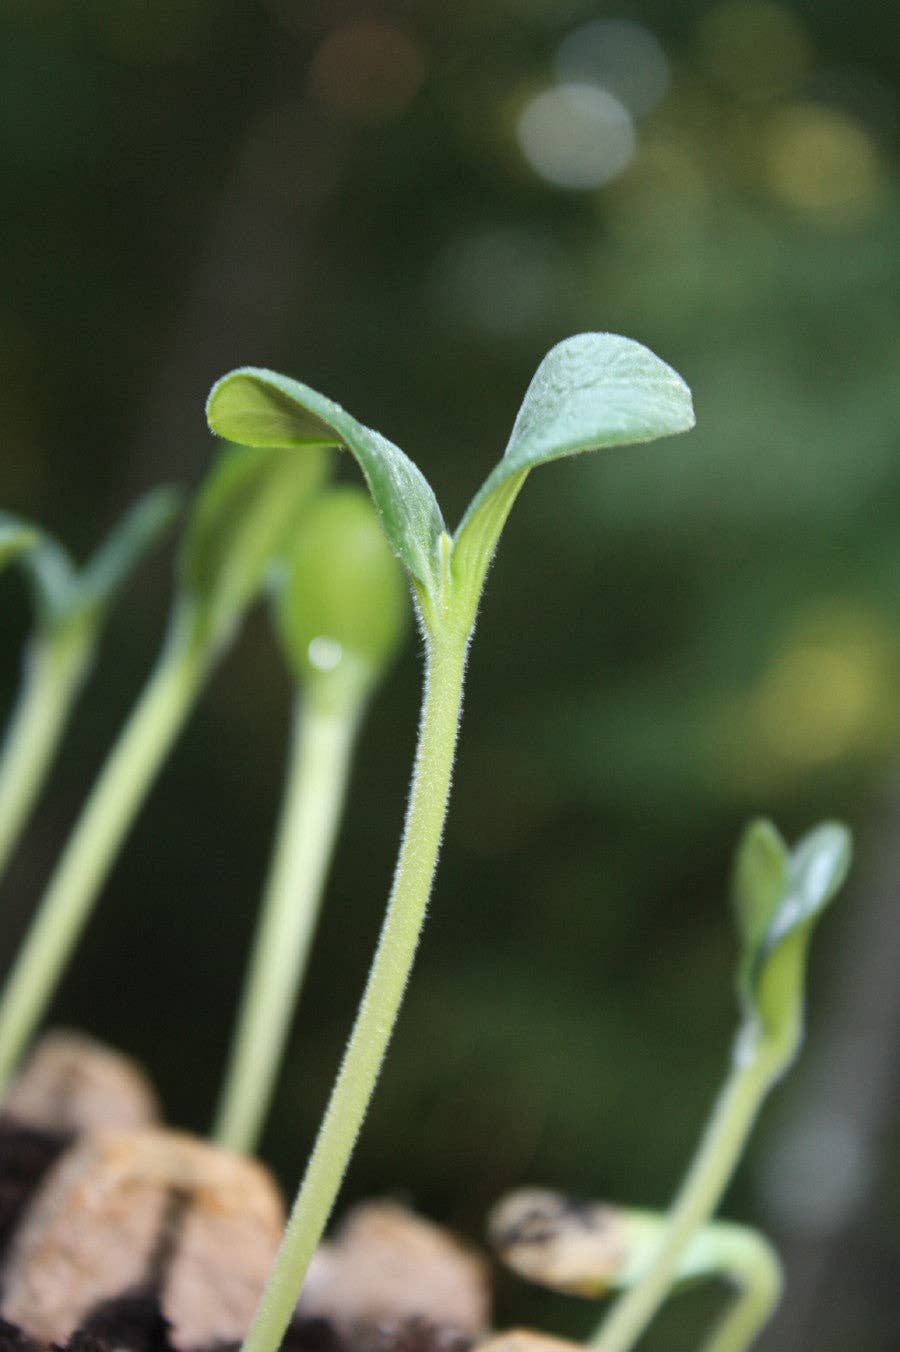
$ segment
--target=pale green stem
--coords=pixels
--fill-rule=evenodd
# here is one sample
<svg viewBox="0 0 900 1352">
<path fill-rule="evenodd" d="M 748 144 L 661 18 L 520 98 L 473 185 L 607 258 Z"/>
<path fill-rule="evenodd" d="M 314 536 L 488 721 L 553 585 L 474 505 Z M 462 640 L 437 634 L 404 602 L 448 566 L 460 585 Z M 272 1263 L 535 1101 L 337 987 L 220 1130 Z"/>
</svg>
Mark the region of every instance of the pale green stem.
<svg viewBox="0 0 900 1352">
<path fill-rule="evenodd" d="M 191 708 L 207 668 L 206 649 L 200 644 L 175 640 L 166 646 L 155 670 L 107 760 L 63 852 L 0 997 L 0 1095 L 51 999 L 59 978 L 146 793 Z"/>
<path fill-rule="evenodd" d="M 81 634 L 57 636 L 37 633 L 30 641 L 26 649 L 20 693 L 10 719 L 0 755 L 0 870 L 2 874 L 41 789 L 87 667 L 93 644 Z"/>
<path fill-rule="evenodd" d="M 267 1112 L 307 962 L 345 796 L 351 754 L 359 719 L 359 701 L 333 707 L 311 695 L 307 700 L 297 699 L 292 744 L 283 804 L 270 870 L 214 1129 L 214 1138 L 230 1148 L 249 1153 L 254 1150 Z"/>
<path fill-rule="evenodd" d="M 401 1003 L 420 935 L 437 860 L 450 788 L 465 668 L 466 639 L 454 637 L 431 646 L 415 771 L 406 823 L 394 881 L 376 953 L 344 1058 L 264 1295 L 243 1347 L 243 1352 L 276 1352 L 291 1319 L 308 1266 L 324 1231 L 375 1086 Z"/>
<path fill-rule="evenodd" d="M 721 1263 L 721 1274 L 733 1284 L 736 1294 L 729 1307 L 701 1348 L 701 1352 L 746 1352 L 769 1321 L 779 1302 L 783 1283 L 781 1265 L 775 1250 L 761 1234 L 736 1226 L 732 1236 L 716 1239 L 716 1253 Z M 718 1232 L 721 1227 L 710 1227 Z"/>
<path fill-rule="evenodd" d="M 676 1276 L 685 1249 L 701 1226 L 712 1217 L 740 1158 L 762 1102 L 781 1066 L 762 1047 L 753 1052 L 736 1055 L 733 1067 L 718 1100 L 692 1164 L 666 1218 L 662 1236 L 644 1274 L 632 1289 L 622 1295 L 601 1325 L 593 1341 L 600 1352 L 630 1352 L 662 1304 Z"/>
</svg>

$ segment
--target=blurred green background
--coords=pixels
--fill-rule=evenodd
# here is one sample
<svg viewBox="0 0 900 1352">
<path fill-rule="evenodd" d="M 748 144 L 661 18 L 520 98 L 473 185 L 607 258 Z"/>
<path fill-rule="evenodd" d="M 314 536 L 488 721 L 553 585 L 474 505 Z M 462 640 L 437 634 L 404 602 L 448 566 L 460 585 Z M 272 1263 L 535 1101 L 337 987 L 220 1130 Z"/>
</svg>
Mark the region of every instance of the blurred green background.
<svg viewBox="0 0 900 1352">
<path fill-rule="evenodd" d="M 137 493 L 164 479 L 196 484 L 213 451 L 201 410 L 211 380 L 244 361 L 283 368 L 328 393 L 413 454 L 453 520 L 502 448 L 525 385 L 547 346 L 582 328 L 619 330 L 652 346 L 692 384 L 699 426 L 689 437 L 541 470 L 517 505 L 493 569 L 473 650 L 459 766 L 433 909 L 397 1038 L 343 1197 L 392 1191 L 477 1238 L 488 1206 L 507 1187 L 530 1182 L 652 1206 L 672 1194 L 722 1072 L 733 1023 L 733 944 L 725 900 L 731 850 L 744 819 L 765 811 L 792 837 L 824 815 L 848 819 L 858 836 L 854 879 L 815 943 L 808 1056 L 768 1108 L 725 1211 L 766 1225 L 788 1261 L 789 1295 L 763 1346 L 771 1352 L 882 1352 L 900 1345 L 896 1267 L 900 1242 L 900 919 L 898 720 L 900 197 L 894 16 L 882 0 L 633 0 L 462 0 L 453 6 L 356 0 L 7 0 L 0 12 L 0 159 L 3 187 L 0 313 L 0 505 L 47 525 L 82 558 Z M 256 614 L 215 681 L 133 833 L 54 1012 L 137 1054 L 153 1069 L 174 1121 L 202 1130 L 209 1120 L 280 790 L 290 695 L 263 612 Z M 293 1189 L 340 1055 L 390 882 L 416 726 L 420 656 L 412 640 L 368 722 L 314 962 L 264 1152 Z M 159 549 L 117 611 L 49 791 L 3 887 L 2 962 L 9 958 L 73 817 L 149 666 L 168 606 L 172 549 Z M 497 1316 L 584 1335 L 596 1311 L 500 1279 Z M 650 1352 L 688 1352 L 718 1293 L 698 1292 L 676 1300 L 645 1342 Z M 3 577 L 0 696 L 12 700 L 29 609 L 19 578 Z"/>
</svg>

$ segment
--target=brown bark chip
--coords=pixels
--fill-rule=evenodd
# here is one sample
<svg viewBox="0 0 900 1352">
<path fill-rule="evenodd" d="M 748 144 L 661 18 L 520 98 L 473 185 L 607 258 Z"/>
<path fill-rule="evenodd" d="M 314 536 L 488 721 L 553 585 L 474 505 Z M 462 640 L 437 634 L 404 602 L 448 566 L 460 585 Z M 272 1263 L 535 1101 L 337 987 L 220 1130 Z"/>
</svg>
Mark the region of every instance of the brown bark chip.
<svg viewBox="0 0 900 1352">
<path fill-rule="evenodd" d="M 143 1127 L 159 1121 L 159 1106 L 154 1092 L 146 1077 L 133 1061 L 82 1034 L 55 1029 L 39 1041 L 22 1070 L 10 1086 L 2 1105 L 4 1114 L 36 1128 L 54 1132 L 77 1133 L 99 1127 Z"/>
<path fill-rule="evenodd" d="M 32 1196 L 39 1186 L 43 1178 L 70 1142 L 70 1138 L 30 1127 L 0 1115 L 0 1268 L 7 1247 Z"/>
<path fill-rule="evenodd" d="M 490 1338 L 475 1345 L 473 1352 L 585 1352 L 585 1345 L 527 1329 L 516 1328 L 493 1334 Z"/>
<path fill-rule="evenodd" d="M 489 1274 L 485 1260 L 467 1250 L 444 1229 L 391 1202 L 372 1202 L 352 1210 L 333 1241 L 320 1247 L 312 1262 L 297 1310 L 304 1315 L 320 1315 L 334 1319 L 340 1329 L 355 1324 L 394 1324 L 419 1317 L 474 1337 L 490 1324 Z"/>
<path fill-rule="evenodd" d="M 0 1316 L 39 1338 L 64 1343 L 97 1306 L 149 1281 L 160 1291 L 162 1314 L 170 1321 L 173 1346 L 187 1348 L 242 1338 L 254 1313 L 280 1239 L 283 1220 L 282 1202 L 267 1172 L 256 1163 L 183 1134 L 161 1129 L 126 1130 L 106 1129 L 89 1134 L 67 1151 L 46 1177 L 11 1244 L 4 1276 Z"/>
</svg>

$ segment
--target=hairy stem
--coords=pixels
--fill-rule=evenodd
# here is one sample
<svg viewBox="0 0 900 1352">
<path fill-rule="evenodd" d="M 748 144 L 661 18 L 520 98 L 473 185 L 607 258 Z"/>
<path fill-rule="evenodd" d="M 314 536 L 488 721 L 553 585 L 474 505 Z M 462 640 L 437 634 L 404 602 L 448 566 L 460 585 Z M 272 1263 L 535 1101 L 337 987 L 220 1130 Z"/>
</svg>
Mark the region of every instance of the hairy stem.
<svg viewBox="0 0 900 1352">
<path fill-rule="evenodd" d="M 267 883 L 214 1129 L 215 1139 L 234 1149 L 250 1153 L 255 1147 L 267 1112 L 307 962 L 345 796 L 351 754 L 359 719 L 358 703 L 336 709 L 310 697 L 306 702 L 297 697 L 294 728 L 284 799 Z"/>
<path fill-rule="evenodd" d="M 422 927 L 437 860 L 448 801 L 462 695 L 467 639 L 453 637 L 431 645 L 415 770 L 406 824 L 394 881 L 376 953 L 344 1058 L 264 1296 L 244 1345 L 243 1352 L 275 1352 L 289 1324 L 311 1258 L 325 1228 L 372 1095 L 401 1004 Z"/>
<path fill-rule="evenodd" d="M 662 1304 L 673 1282 L 687 1245 L 713 1214 L 741 1156 L 760 1107 L 780 1067 L 762 1049 L 753 1054 L 737 1058 L 718 1100 L 696 1154 L 669 1212 L 656 1250 L 640 1280 L 616 1302 L 593 1341 L 599 1352 L 630 1352 Z"/>
<path fill-rule="evenodd" d="M 108 758 L 62 854 L 0 997 L 0 1094 L 8 1079 L 51 999 L 60 976 L 144 797 L 193 704 L 207 667 L 205 648 L 193 643 L 174 640 L 167 645 L 143 693 Z"/>
<path fill-rule="evenodd" d="M 0 752 L 0 875 L 3 872 L 31 810 L 42 788 L 48 768 L 63 732 L 90 658 L 91 644 L 78 635 L 59 638 L 38 635 L 31 640 L 26 650 L 21 688 Z"/>
</svg>

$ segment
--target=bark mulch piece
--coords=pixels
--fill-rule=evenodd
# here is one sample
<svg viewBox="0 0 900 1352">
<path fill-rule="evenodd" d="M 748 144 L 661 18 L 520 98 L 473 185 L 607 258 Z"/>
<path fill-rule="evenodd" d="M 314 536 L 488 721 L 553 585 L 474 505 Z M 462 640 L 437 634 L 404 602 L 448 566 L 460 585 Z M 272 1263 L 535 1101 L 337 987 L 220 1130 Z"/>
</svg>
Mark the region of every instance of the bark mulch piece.
<svg viewBox="0 0 900 1352">
<path fill-rule="evenodd" d="M 71 1140 L 69 1135 L 30 1126 L 8 1116 L 0 1116 L 0 1262 L 28 1203 L 38 1188 L 44 1177 Z M 0 1352 L 6 1352 L 5 1344 L 0 1343 Z"/>
</svg>

